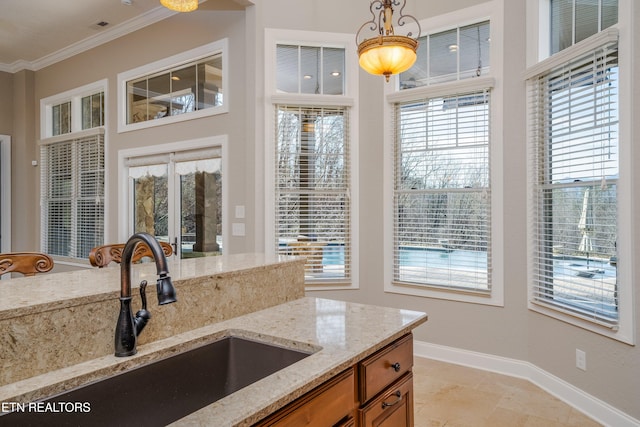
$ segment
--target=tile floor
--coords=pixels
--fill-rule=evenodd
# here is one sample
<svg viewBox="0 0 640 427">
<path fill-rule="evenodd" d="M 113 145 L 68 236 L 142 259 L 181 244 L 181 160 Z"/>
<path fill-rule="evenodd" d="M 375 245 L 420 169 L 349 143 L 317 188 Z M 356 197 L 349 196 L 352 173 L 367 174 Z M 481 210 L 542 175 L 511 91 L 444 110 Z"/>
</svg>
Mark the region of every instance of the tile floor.
<svg viewBox="0 0 640 427">
<path fill-rule="evenodd" d="M 526 380 L 428 359 L 415 357 L 414 366 L 414 399 L 415 427 L 502 427 L 593 427 L 601 425 Z"/>
</svg>

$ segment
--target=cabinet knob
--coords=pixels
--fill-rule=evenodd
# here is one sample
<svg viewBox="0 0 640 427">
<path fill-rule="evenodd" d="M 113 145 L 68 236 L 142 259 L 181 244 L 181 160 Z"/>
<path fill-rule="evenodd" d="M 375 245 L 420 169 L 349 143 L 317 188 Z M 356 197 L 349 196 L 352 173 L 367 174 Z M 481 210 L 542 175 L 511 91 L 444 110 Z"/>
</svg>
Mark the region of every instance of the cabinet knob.
<svg viewBox="0 0 640 427">
<path fill-rule="evenodd" d="M 401 368 L 401 366 L 399 362 L 397 362 L 391 365 L 391 366 L 394 370 L 395 372 L 399 372 Z"/>
</svg>

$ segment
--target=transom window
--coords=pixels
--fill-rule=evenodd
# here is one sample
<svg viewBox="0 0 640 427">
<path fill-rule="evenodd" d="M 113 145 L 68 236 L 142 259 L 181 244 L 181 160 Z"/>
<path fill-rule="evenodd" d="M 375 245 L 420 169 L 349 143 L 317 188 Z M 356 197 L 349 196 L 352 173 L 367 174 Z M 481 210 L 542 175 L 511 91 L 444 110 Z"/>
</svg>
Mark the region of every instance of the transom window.
<svg viewBox="0 0 640 427">
<path fill-rule="evenodd" d="M 282 93 L 303 94 L 313 94 L 344 95 L 345 91 L 345 48 L 339 48 L 308 46 L 277 44 L 277 90 Z"/>
<path fill-rule="evenodd" d="M 618 0 L 550 0 L 550 53 L 554 54 L 599 32 L 617 23 L 618 19 Z"/>
<path fill-rule="evenodd" d="M 81 91 L 76 93 L 53 98 L 42 103 L 44 124 L 42 129 L 43 137 L 48 137 L 62 135 L 98 127 L 103 126 L 105 118 L 104 91 L 100 90 L 84 95 Z"/>
<path fill-rule="evenodd" d="M 228 40 L 223 39 L 118 74 L 118 132 L 124 132 L 168 124 L 226 113 L 229 111 Z"/>
<path fill-rule="evenodd" d="M 490 69 L 490 21 L 485 21 L 470 25 L 427 35 L 420 38 L 417 54 L 418 58 L 415 64 L 407 71 L 400 74 L 400 90 L 481 76 L 486 76 Z"/>
<path fill-rule="evenodd" d="M 128 99 L 127 106 L 127 124 L 156 120 L 223 105 L 222 54 L 220 53 L 188 64 L 131 80 L 126 82 Z"/>
</svg>

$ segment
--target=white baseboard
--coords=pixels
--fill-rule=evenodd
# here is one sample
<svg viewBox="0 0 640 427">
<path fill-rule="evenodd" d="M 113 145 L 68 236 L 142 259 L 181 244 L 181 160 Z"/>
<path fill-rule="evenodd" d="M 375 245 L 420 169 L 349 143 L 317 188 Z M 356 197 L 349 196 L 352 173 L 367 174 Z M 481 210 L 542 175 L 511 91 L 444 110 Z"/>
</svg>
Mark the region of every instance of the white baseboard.
<svg viewBox="0 0 640 427">
<path fill-rule="evenodd" d="M 419 341 L 414 341 L 414 352 L 415 356 L 432 359 L 498 373 L 528 380 L 564 402 L 598 422 L 606 426 L 625 427 L 640 427 L 640 421 L 619 410 L 605 402 L 593 396 L 528 362 L 481 353 Z"/>
</svg>

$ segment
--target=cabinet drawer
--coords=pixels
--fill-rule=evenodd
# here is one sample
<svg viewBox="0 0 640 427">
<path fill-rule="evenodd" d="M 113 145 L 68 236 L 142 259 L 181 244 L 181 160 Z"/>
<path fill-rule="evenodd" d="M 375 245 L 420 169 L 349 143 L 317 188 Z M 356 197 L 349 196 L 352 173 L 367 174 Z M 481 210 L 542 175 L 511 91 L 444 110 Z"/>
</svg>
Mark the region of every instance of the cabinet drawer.
<svg viewBox="0 0 640 427">
<path fill-rule="evenodd" d="M 408 334 L 364 360 L 358 364 L 359 382 L 359 398 L 361 403 L 365 403 L 370 399 L 411 370 L 413 365 L 413 339 L 412 334 Z"/>
<path fill-rule="evenodd" d="M 305 427 L 346 426 L 353 425 L 353 417 L 357 405 L 355 393 L 355 376 L 354 369 L 350 368 L 287 406 L 266 419 L 255 425 L 259 426 L 296 427 L 307 426 Z"/>
<path fill-rule="evenodd" d="M 412 379 L 413 377 L 411 371 L 402 378 L 365 406 L 359 410 L 360 427 L 387 427 L 410 426 L 414 426 L 413 413 L 413 397 L 412 392 L 413 388 Z"/>
</svg>

